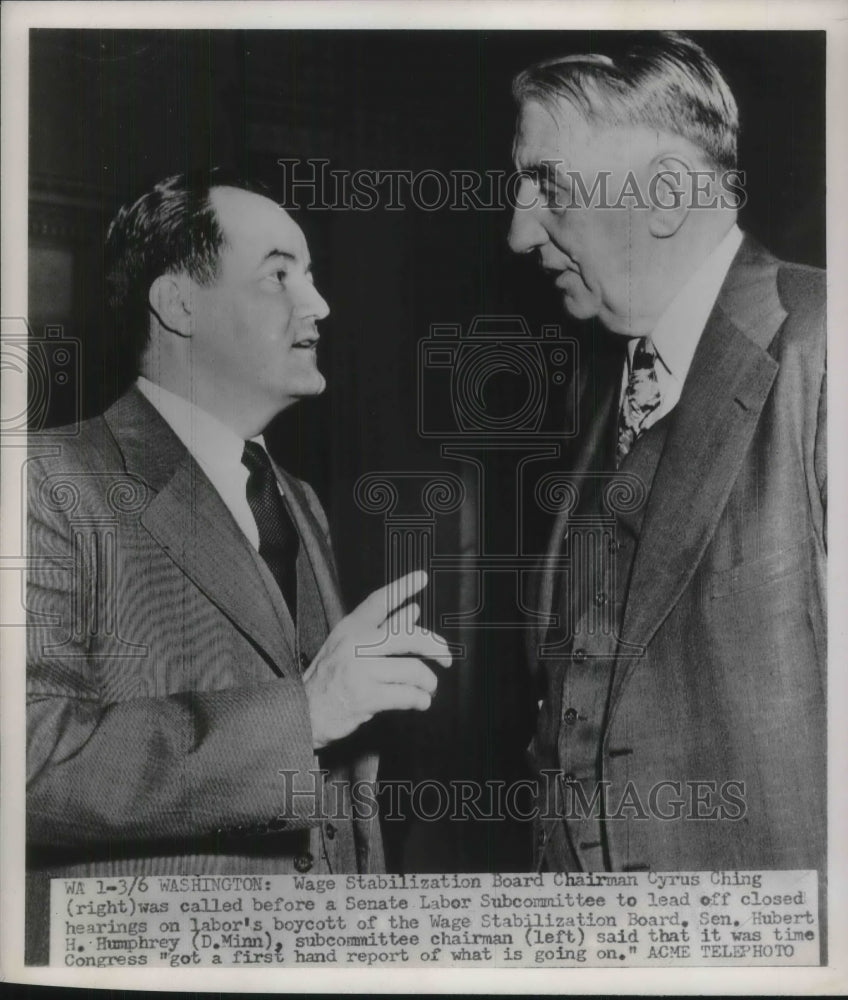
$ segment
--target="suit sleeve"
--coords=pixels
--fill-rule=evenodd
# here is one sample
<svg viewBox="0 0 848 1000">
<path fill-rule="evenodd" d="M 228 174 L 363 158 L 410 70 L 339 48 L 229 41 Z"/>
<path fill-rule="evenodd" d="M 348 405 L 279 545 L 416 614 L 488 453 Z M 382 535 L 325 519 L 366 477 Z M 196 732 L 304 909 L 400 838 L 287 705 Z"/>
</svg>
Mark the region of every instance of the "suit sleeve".
<svg viewBox="0 0 848 1000">
<path fill-rule="evenodd" d="M 191 692 L 108 703 L 101 698 L 90 640 L 95 621 L 93 572 L 84 554 L 76 552 L 66 516 L 48 511 L 31 500 L 29 514 L 27 717 L 27 838 L 31 844 L 60 847 L 96 842 L 186 838 L 225 833 L 252 835 L 314 826 L 321 818 L 316 799 L 317 778 L 305 691 L 298 676 L 224 690 Z"/>
</svg>

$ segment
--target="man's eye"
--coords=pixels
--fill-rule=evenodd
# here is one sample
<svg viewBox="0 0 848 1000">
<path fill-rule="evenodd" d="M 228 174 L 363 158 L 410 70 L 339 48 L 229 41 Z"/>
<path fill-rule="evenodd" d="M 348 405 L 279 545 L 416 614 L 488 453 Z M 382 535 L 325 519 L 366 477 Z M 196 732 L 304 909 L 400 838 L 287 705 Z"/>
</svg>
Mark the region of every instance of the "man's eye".
<svg viewBox="0 0 848 1000">
<path fill-rule="evenodd" d="M 289 272 L 283 270 L 277 270 L 266 276 L 269 281 L 280 285 L 284 284 Z"/>
<path fill-rule="evenodd" d="M 568 196 L 564 189 L 555 183 L 543 182 L 541 185 L 541 193 L 546 207 L 553 209 L 564 209 L 568 203 Z"/>
</svg>

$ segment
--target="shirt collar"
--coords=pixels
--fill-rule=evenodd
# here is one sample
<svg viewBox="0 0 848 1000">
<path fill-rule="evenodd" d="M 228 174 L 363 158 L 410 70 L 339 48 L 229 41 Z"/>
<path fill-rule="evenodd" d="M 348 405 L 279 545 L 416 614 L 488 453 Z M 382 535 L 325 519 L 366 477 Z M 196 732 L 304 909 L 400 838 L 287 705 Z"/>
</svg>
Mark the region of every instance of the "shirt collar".
<svg viewBox="0 0 848 1000">
<path fill-rule="evenodd" d="M 207 412 L 187 400 L 140 376 L 137 381 L 137 387 L 167 422 L 194 458 L 206 470 L 229 471 L 240 466 L 245 442 L 231 429 Z"/>
<path fill-rule="evenodd" d="M 682 384 L 686 377 L 699 341 L 728 271 L 743 239 L 743 234 L 735 222 L 722 240 L 675 296 L 660 318 L 650 337 L 656 350 L 658 358 L 669 373 Z M 632 338 L 628 345 L 629 359 L 632 363 L 637 338 Z"/>
</svg>

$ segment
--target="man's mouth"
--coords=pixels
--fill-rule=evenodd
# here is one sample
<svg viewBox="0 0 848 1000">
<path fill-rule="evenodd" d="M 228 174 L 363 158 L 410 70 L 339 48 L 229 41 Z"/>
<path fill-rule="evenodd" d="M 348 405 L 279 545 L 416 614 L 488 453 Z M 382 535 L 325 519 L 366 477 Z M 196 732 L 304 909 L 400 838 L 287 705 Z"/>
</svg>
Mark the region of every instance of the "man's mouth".
<svg viewBox="0 0 848 1000">
<path fill-rule="evenodd" d="M 543 266 L 542 270 L 557 288 L 562 288 L 567 284 L 575 277 L 580 277 L 580 271 L 574 266 L 570 264 L 563 267 L 551 267 Z"/>
<path fill-rule="evenodd" d="M 565 273 L 579 273 L 578 268 L 572 263 L 568 263 L 562 266 L 541 265 L 543 272 L 552 279 L 556 279 L 561 275 Z"/>
<path fill-rule="evenodd" d="M 296 341 L 292 346 L 300 349 L 311 350 L 315 348 L 319 340 L 318 334 L 302 338 Z"/>
<path fill-rule="evenodd" d="M 562 270 L 558 275 L 554 283 L 556 287 L 561 288 L 571 279 L 580 277 L 579 271 L 571 266 Z"/>
</svg>

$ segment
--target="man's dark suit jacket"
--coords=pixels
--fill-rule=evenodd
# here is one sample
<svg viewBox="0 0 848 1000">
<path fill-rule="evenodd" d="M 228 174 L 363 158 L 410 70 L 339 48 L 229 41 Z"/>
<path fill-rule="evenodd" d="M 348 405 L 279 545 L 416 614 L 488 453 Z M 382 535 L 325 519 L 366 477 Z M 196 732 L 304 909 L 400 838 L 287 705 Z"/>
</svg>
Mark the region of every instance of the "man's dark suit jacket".
<svg viewBox="0 0 848 1000">
<path fill-rule="evenodd" d="M 617 561 L 629 574 L 620 584 L 614 630 L 585 630 L 566 655 L 540 659 L 549 686 L 529 755 L 537 769 L 558 769 L 566 780 L 543 783 L 542 814 L 564 815 L 564 803 L 552 799 L 577 782 L 587 802 L 600 785 L 611 805 L 606 816 L 584 816 L 581 804 L 565 819 L 542 819 L 536 837 L 537 863 L 554 869 L 603 870 L 818 869 L 824 877 L 826 836 L 825 409 L 825 283 L 822 271 L 778 261 L 748 237 L 735 258 L 701 338 L 677 406 L 644 437 L 657 452 L 635 536 L 623 530 L 626 515 L 617 515 L 618 540 Z M 611 468 L 622 360 L 605 373 L 588 373 L 584 390 L 595 414 L 573 474 Z M 541 610 L 555 608 L 559 574 L 552 569 L 543 575 Z M 569 512 L 558 516 L 549 555 L 559 556 L 570 531 Z M 652 804 L 648 796 L 659 782 L 680 782 L 686 806 L 675 819 L 675 785 L 663 786 Z M 717 793 L 691 789 L 696 781 L 713 782 Z"/>
<path fill-rule="evenodd" d="M 83 423 L 77 436 L 34 434 L 29 443 L 28 716 L 27 828 L 31 945 L 44 958 L 43 922 L 48 877 L 71 874 L 232 873 L 383 870 L 378 819 L 351 819 L 350 804 L 328 799 L 319 809 L 310 772 L 317 769 L 301 669 L 342 615 L 326 519 L 312 490 L 278 470 L 300 535 L 299 588 L 309 573 L 317 598 L 311 619 L 301 626 L 312 648 L 299 645 L 275 579 L 242 532 L 206 476 L 164 420 L 135 388 L 100 417 Z M 351 780 L 374 781 L 377 760 L 352 739 L 320 761 L 349 792 Z"/>
</svg>

